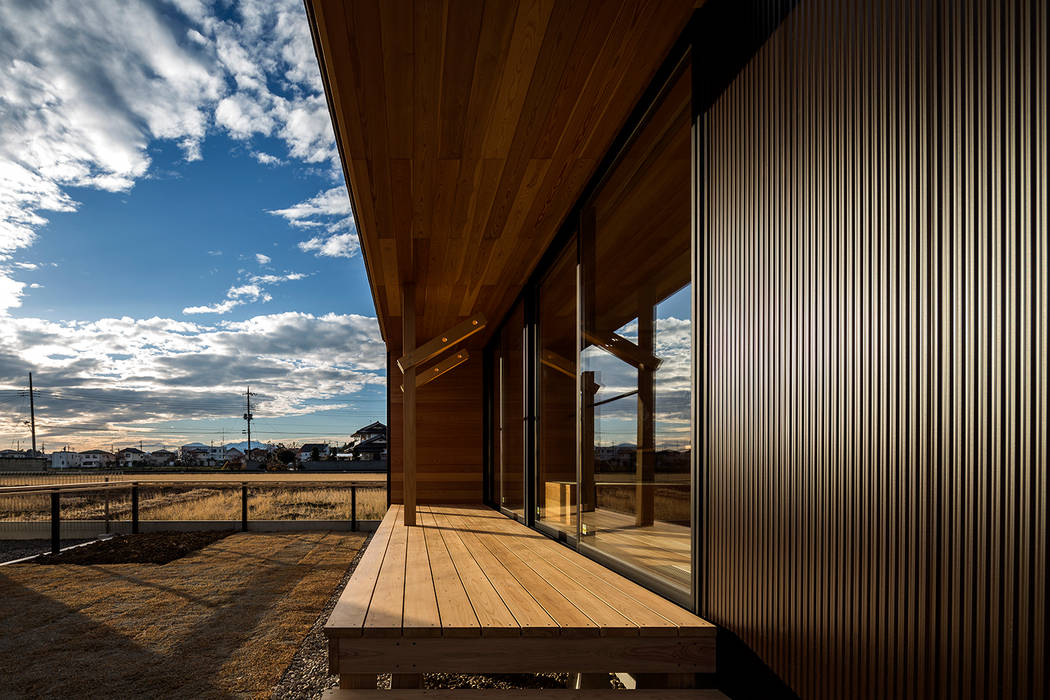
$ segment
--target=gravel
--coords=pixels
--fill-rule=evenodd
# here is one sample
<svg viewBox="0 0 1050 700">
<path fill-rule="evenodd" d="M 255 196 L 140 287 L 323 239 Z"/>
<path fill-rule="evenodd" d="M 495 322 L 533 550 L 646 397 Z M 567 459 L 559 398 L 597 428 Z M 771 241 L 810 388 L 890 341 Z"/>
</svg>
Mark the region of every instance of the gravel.
<svg viewBox="0 0 1050 700">
<path fill-rule="evenodd" d="M 285 700 L 309 698 L 319 698 L 325 690 L 338 685 L 338 675 L 328 674 L 328 643 L 323 631 L 323 627 L 372 538 L 370 534 L 352 561 L 332 595 L 327 602 L 272 693 L 273 700 Z"/>
<path fill-rule="evenodd" d="M 0 540 L 0 562 L 12 561 L 31 556 L 48 553 L 51 551 L 51 543 L 49 539 L 41 539 L 37 540 Z M 61 542 L 63 548 L 91 541 L 90 539 L 68 539 Z"/>
</svg>

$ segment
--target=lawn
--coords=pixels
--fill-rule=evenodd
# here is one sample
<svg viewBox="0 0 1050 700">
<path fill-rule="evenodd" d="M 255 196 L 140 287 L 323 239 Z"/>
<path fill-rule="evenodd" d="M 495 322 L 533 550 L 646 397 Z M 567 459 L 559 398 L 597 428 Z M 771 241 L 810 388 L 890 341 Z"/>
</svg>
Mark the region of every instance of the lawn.
<svg viewBox="0 0 1050 700">
<path fill-rule="evenodd" d="M 41 565 L 31 563 L 0 566 L 0 697 L 6 698 L 53 696 L 86 697 L 268 697 L 366 537 L 351 533 L 237 533 L 169 564 Z"/>
</svg>

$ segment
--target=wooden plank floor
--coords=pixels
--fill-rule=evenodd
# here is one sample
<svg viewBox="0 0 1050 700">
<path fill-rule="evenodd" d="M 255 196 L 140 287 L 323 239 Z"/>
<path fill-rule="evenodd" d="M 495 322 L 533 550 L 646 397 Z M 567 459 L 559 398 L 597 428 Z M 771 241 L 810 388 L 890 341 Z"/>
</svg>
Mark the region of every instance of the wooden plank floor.
<svg viewBox="0 0 1050 700">
<path fill-rule="evenodd" d="M 575 552 L 488 508 L 453 506 L 420 506 L 417 527 L 405 528 L 400 505 L 390 508 L 324 628 L 330 638 L 525 637 L 714 637 L 715 629 L 710 623 Z"/>
</svg>

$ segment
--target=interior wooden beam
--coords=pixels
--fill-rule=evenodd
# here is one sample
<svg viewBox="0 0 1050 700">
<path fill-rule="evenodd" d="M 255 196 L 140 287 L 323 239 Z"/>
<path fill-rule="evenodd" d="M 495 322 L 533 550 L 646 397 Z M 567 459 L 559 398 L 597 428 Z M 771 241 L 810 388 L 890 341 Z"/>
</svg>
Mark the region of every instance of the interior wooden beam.
<svg viewBox="0 0 1050 700">
<path fill-rule="evenodd" d="M 397 364 L 403 372 L 410 367 L 414 367 L 435 357 L 446 349 L 459 343 L 485 328 L 487 322 L 484 314 L 478 313 L 424 343 L 417 348 L 410 349 L 406 342 L 404 346 L 402 357 L 397 360 Z"/>
<path fill-rule="evenodd" d="M 576 379 L 575 366 L 573 362 L 552 350 L 545 349 L 541 351 L 541 364 L 561 373 L 568 377 Z"/>
<path fill-rule="evenodd" d="M 651 353 L 646 351 L 631 341 L 613 332 L 605 332 L 593 330 L 585 330 L 583 334 L 586 341 L 604 349 L 615 357 L 637 369 L 647 369 L 654 372 L 659 367 L 662 361 Z"/>
</svg>

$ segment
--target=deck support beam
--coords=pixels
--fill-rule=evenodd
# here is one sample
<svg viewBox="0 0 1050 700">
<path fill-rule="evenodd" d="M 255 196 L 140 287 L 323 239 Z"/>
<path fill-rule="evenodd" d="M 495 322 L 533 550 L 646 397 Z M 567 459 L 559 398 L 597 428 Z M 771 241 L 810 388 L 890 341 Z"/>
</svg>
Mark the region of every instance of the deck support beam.
<svg viewBox="0 0 1050 700">
<path fill-rule="evenodd" d="M 378 680 L 377 674 L 357 673 L 341 673 L 339 681 L 339 689 L 364 689 L 377 690 Z"/>
<path fill-rule="evenodd" d="M 404 525 L 415 526 L 416 521 L 416 365 L 409 365 L 403 372 L 403 410 L 402 433 L 404 514 Z M 405 283 L 402 288 L 402 355 L 410 355 L 415 349 L 416 338 L 415 299 L 415 283 Z"/>
</svg>

